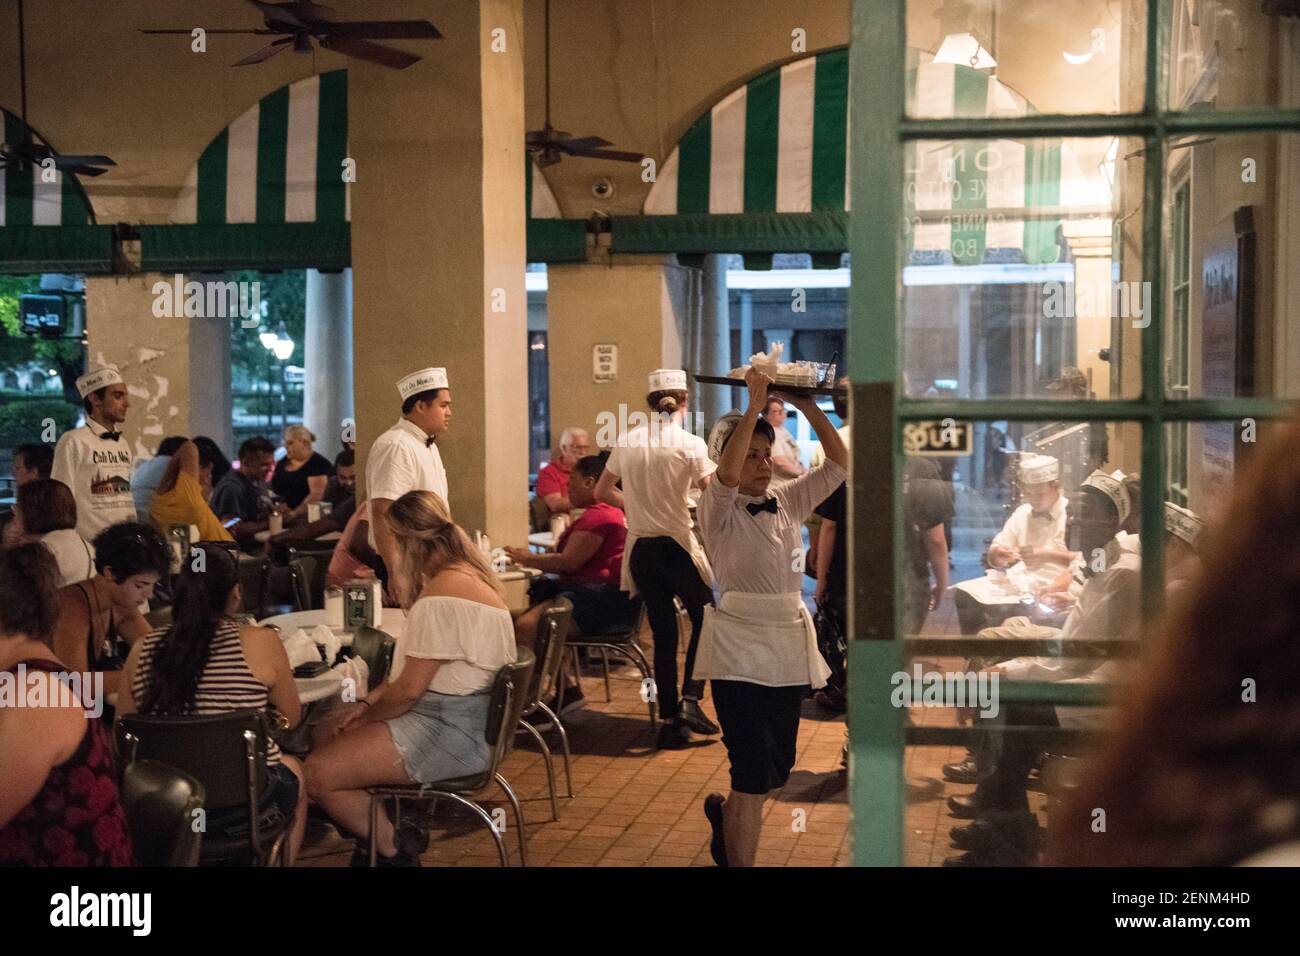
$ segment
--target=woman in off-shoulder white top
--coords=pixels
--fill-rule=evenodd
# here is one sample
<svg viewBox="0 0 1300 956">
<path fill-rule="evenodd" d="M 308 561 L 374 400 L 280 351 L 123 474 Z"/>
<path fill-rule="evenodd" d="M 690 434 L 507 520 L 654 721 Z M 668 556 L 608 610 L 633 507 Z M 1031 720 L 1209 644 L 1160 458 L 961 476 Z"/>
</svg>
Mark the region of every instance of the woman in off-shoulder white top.
<svg viewBox="0 0 1300 956">
<path fill-rule="evenodd" d="M 316 740 L 329 739 L 306 762 L 308 789 L 313 799 L 342 827 L 360 838 L 354 862 L 368 858 L 369 796 L 364 788 L 384 784 L 430 783 L 482 773 L 490 759 L 486 730 L 491 688 L 498 670 L 517 659 L 513 623 L 494 575 L 463 532 L 447 516 L 445 503 L 433 492 L 416 491 L 399 498 L 384 516 L 397 540 L 400 561 L 392 580 L 408 614 L 387 681 L 365 700 L 346 706 L 319 728 Z M 418 865 L 418 857 L 408 848 L 399 853 L 392 824 L 380 814 L 376 858 L 384 865 Z"/>
</svg>

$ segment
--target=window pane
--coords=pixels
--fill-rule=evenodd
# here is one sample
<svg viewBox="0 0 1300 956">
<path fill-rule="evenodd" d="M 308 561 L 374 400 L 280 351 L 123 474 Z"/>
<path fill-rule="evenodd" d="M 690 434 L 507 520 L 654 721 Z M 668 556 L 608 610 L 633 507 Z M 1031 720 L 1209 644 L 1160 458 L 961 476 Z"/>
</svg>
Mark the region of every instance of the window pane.
<svg viewBox="0 0 1300 956">
<path fill-rule="evenodd" d="M 1170 50 L 1167 109 L 1197 111 L 1300 105 L 1300 70 L 1296 52 L 1300 47 L 1300 21 L 1279 11 L 1287 4 L 1268 4 L 1255 0 L 1162 0 L 1170 21 Z"/>
<path fill-rule="evenodd" d="M 1300 258 L 1300 134 L 1203 135 L 1172 139 L 1168 146 L 1164 252 L 1168 295 L 1166 389 L 1169 397 L 1222 398 L 1253 396 L 1300 398 L 1300 344 L 1295 317 L 1300 313 L 1300 275 L 1294 265 Z"/>
<path fill-rule="evenodd" d="M 1141 327 L 1149 311 L 1149 288 L 1141 281 L 1143 152 L 1137 139 L 1091 138 L 911 142 L 905 148 L 902 332 L 904 388 L 910 396 L 1116 398 L 1139 395 Z"/>
<path fill-rule="evenodd" d="M 1054 0 L 1050 3 L 1018 0 L 910 0 L 907 12 L 908 68 L 906 94 L 907 114 L 919 118 L 1018 116 L 1036 113 L 1118 113 L 1140 111 L 1143 97 L 1143 55 L 1146 31 L 1145 2 L 1115 3 L 1104 0 Z"/>
</svg>

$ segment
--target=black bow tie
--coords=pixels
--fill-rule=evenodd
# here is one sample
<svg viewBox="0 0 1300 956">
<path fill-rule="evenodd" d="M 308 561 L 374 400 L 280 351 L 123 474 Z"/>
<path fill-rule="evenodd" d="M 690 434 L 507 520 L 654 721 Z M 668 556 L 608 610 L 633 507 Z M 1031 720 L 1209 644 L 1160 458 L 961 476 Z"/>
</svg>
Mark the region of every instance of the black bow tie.
<svg viewBox="0 0 1300 956">
<path fill-rule="evenodd" d="M 110 431 L 99 434 L 101 439 L 116 441 L 120 439 L 122 433 L 117 431 Z"/>
<path fill-rule="evenodd" d="M 775 515 L 778 511 L 777 500 L 773 497 L 769 497 L 760 502 L 746 504 L 747 511 L 752 515 L 756 515 L 762 512 L 769 512 Z"/>
<path fill-rule="evenodd" d="M 436 440 L 434 436 L 428 436 L 425 441 L 426 448 L 432 446 Z"/>
<path fill-rule="evenodd" d="M 1050 509 L 1045 511 L 1031 511 L 1031 517 L 1047 520 L 1053 519 L 1054 517 L 1053 513 Z"/>
</svg>

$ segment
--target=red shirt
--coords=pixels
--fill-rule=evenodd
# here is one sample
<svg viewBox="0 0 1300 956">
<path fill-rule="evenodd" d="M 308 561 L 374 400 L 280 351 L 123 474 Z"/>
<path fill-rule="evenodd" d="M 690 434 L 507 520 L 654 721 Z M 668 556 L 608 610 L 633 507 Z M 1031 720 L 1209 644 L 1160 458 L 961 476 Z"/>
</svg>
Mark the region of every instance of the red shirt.
<svg viewBox="0 0 1300 956">
<path fill-rule="evenodd" d="M 574 573 L 565 576 L 567 580 L 590 584 L 616 583 L 620 580 L 623 555 L 627 531 L 624 512 L 616 507 L 602 502 L 588 507 L 577 521 L 563 532 L 557 544 L 557 551 L 562 553 L 571 534 L 580 531 L 601 537 L 601 543 L 594 556 Z"/>
<path fill-rule="evenodd" d="M 543 498 L 549 494 L 559 494 L 567 498 L 568 485 L 571 469 L 561 460 L 554 460 L 539 471 L 536 483 L 536 495 Z"/>
</svg>

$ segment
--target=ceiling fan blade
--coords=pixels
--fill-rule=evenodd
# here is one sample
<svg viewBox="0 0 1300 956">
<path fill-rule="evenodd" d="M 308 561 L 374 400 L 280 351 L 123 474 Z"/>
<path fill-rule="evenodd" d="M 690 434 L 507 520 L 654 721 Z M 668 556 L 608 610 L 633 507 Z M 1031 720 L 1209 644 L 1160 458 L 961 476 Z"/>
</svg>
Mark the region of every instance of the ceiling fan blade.
<svg viewBox="0 0 1300 956">
<path fill-rule="evenodd" d="M 276 31 L 265 29 L 205 29 L 206 34 L 241 35 L 275 35 Z M 166 35 L 192 35 L 193 28 L 175 29 L 140 29 L 139 32 L 143 34 Z"/>
<path fill-rule="evenodd" d="M 76 166 L 116 166 L 115 160 L 103 155 L 84 155 L 54 154 L 55 167 L 61 169 Z"/>
<path fill-rule="evenodd" d="M 404 69 L 421 60 L 420 56 L 357 38 L 329 36 L 321 40 L 322 48 L 329 49 L 359 59 L 396 69 Z"/>
<path fill-rule="evenodd" d="M 107 170 L 100 168 L 80 165 L 66 166 L 56 162 L 56 167 L 65 173 L 80 176 L 84 176 L 95 177 L 103 174 Z"/>
<path fill-rule="evenodd" d="M 550 143 L 557 143 L 566 141 L 572 136 L 568 132 L 557 130 L 548 127 L 541 130 L 528 131 L 526 134 L 526 143 L 543 145 Z"/>
<path fill-rule="evenodd" d="M 301 28 L 306 28 L 310 25 L 299 17 L 294 9 L 297 4 L 276 4 L 265 2 L 261 0 L 247 0 L 261 12 L 267 20 L 268 24 L 274 21 L 280 23 Z"/>
<path fill-rule="evenodd" d="M 613 145 L 608 140 L 595 136 L 591 136 L 574 138 L 568 137 L 566 133 L 561 144 L 566 150 L 573 151 L 577 151 Z"/>
<path fill-rule="evenodd" d="M 405 20 L 403 21 L 346 21 L 329 24 L 329 33 L 335 36 L 348 37 L 360 39 L 405 39 L 426 38 L 435 39 L 443 36 L 432 23 L 426 20 Z"/>
<path fill-rule="evenodd" d="M 572 154 L 577 156 L 618 161 L 640 163 L 645 158 L 643 154 L 625 151 L 593 149 L 573 150 Z"/>
<path fill-rule="evenodd" d="M 231 65 L 238 66 L 251 65 L 263 62 L 290 47 L 294 39 L 293 35 L 276 40 Z"/>
</svg>

